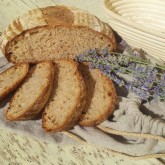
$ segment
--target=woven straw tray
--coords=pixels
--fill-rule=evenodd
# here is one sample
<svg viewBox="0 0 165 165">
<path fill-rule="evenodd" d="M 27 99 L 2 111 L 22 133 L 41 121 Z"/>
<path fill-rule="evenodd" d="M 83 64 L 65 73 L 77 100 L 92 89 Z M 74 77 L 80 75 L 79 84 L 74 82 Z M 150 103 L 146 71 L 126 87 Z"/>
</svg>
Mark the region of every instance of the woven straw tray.
<svg viewBox="0 0 165 165">
<path fill-rule="evenodd" d="M 161 60 L 165 61 L 165 1 L 163 0 L 103 0 L 102 6 L 104 10 L 105 15 L 109 18 L 109 22 L 113 29 L 114 28 L 127 42 L 127 43 L 134 47 L 138 47 L 143 49 L 144 50 L 150 55 L 160 60 Z"/>
</svg>

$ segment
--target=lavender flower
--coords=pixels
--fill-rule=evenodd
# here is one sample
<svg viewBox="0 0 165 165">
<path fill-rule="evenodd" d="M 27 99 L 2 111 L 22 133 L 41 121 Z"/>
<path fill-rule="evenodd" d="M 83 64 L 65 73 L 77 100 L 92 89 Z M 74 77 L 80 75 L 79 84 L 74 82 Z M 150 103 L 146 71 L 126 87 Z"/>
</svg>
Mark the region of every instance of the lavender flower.
<svg viewBox="0 0 165 165">
<path fill-rule="evenodd" d="M 76 59 L 79 62 L 90 62 L 90 65 L 89 65 L 91 69 L 100 69 L 107 77 L 111 79 L 117 84 L 120 86 L 123 86 L 139 95 L 142 99 L 146 100 L 152 98 L 154 99 L 165 100 L 165 76 L 164 69 L 165 71 L 165 66 L 162 66 L 154 65 L 145 59 L 136 56 L 125 55 L 108 51 L 108 47 L 104 49 L 100 50 L 95 49 L 91 49 L 84 53 L 78 56 Z M 133 81 L 129 81 L 123 78 L 120 74 L 126 74 L 131 76 Z"/>
</svg>

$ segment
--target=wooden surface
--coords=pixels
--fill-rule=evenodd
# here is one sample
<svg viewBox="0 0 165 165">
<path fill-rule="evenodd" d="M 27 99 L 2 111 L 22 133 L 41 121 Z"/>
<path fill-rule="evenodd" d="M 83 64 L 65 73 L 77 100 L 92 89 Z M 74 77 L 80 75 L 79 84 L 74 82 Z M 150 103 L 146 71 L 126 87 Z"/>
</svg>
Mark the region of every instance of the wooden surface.
<svg viewBox="0 0 165 165">
<path fill-rule="evenodd" d="M 30 164 L 35 165 L 43 165 L 41 164 L 48 165 L 140 165 L 162 165 L 163 163 L 156 159 L 136 160 L 132 160 L 125 158 L 117 156 L 112 155 L 108 150 L 98 149 L 94 148 L 90 146 L 86 146 L 80 145 L 76 147 L 68 146 L 62 147 L 56 146 L 50 143 L 46 143 L 42 141 L 38 141 L 38 140 L 23 136 L 15 134 L 16 133 L 7 132 L 4 130 L 0 129 L 0 164 L 3 165 L 8 165 L 9 163 L 12 165 L 26 165 Z"/>
<path fill-rule="evenodd" d="M 159 165 L 164 164 L 162 159 L 157 159 L 135 160 L 131 160 L 127 158 L 119 156 L 114 156 L 109 150 L 105 149 L 97 149 L 93 147 L 89 146 L 84 146 L 80 145 L 76 147 L 68 146 L 62 147 L 56 146 L 50 143 L 46 143 L 43 141 L 39 141 L 39 140 L 9 132 L 0 127 L 0 165 L 31 165 L 43 165 L 41 164 L 50 165 L 89 165 L 111 165 L 115 164 L 118 165 L 140 165 L 138 164 L 145 165 Z M 0 32 L 2 32 L 9 22 L 14 18 L 22 14 L 31 9 L 38 7 L 42 7 L 52 5 L 61 4 L 78 7 L 89 11 L 97 16 L 104 21 L 108 22 L 107 18 L 104 15 L 101 7 L 100 6 L 100 0 L 55 0 L 0 0 Z"/>
</svg>

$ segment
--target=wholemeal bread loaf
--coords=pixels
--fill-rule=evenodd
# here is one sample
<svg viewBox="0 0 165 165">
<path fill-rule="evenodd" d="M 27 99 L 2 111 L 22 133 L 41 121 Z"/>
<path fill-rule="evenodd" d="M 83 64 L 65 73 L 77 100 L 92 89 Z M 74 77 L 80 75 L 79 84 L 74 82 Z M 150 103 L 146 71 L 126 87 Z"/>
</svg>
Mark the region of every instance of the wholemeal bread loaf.
<svg viewBox="0 0 165 165">
<path fill-rule="evenodd" d="M 78 55 L 87 50 L 91 48 L 98 48 L 102 49 L 106 47 L 108 47 L 111 51 L 113 50 L 113 46 L 111 41 L 110 38 L 105 35 L 95 31 L 86 27 L 68 26 L 59 25 L 59 26 L 52 27 L 48 26 L 36 27 L 32 29 L 26 31 L 17 36 L 10 42 L 8 44 L 6 47 L 6 57 L 7 57 L 9 61 L 11 61 L 15 63 L 24 62 L 35 63 L 47 60 L 55 60 L 60 58 L 69 59 L 74 59 L 76 55 Z"/>
<path fill-rule="evenodd" d="M 53 65 L 49 62 L 42 62 L 31 68 L 26 78 L 22 84 L 16 92 L 10 102 L 10 106 L 9 107 L 6 111 L 6 119 L 11 120 L 25 120 L 35 118 L 39 113 L 42 109 L 48 100 L 50 93 L 52 89 L 52 83 L 54 75 L 54 70 Z"/>
<path fill-rule="evenodd" d="M 55 71 L 54 88 L 53 92 L 48 102 L 45 107 L 43 114 L 42 121 L 43 125 L 42 123 L 43 128 L 47 131 L 55 132 L 62 131 L 72 128 L 78 121 L 84 107 L 85 103 L 85 99 L 86 93 L 84 81 L 79 73 L 77 66 L 77 63 L 76 63 L 72 61 L 64 60 L 60 60 L 55 62 Z"/>
<path fill-rule="evenodd" d="M 17 86 L 21 85 L 20 84 L 23 80 L 27 74 L 29 66 L 28 64 L 19 64 L 17 65 L 11 66 L 11 67 L 4 71 L 5 72 L 0 73 L 0 100 L 6 96 L 11 92 L 15 90 Z"/>
<path fill-rule="evenodd" d="M 83 10 L 72 7 L 62 6 L 49 6 L 49 7 L 33 9 L 34 10 L 29 11 L 21 16 L 20 16 L 15 19 L 8 25 L 6 29 L 2 35 L 2 39 L 1 48 L 4 54 L 5 54 L 6 45 L 13 40 L 16 36 L 29 29 L 31 29 L 35 27 L 48 25 L 49 26 L 63 25 L 68 26 L 84 26 L 107 35 L 110 39 L 115 50 L 116 45 L 115 38 L 112 30 L 110 26 L 100 20 L 95 16 Z"/>
<path fill-rule="evenodd" d="M 114 112 L 116 103 L 116 92 L 113 84 L 112 81 L 103 75 L 102 74 L 99 70 L 95 69 L 90 70 L 87 64 L 83 63 L 82 63 L 78 66 L 80 66 L 80 71 L 84 79 L 84 80 L 86 87 L 87 93 L 86 104 L 82 114 L 80 118 L 80 120 L 79 124 L 83 126 L 94 126 L 99 124 L 105 120 Z"/>
</svg>

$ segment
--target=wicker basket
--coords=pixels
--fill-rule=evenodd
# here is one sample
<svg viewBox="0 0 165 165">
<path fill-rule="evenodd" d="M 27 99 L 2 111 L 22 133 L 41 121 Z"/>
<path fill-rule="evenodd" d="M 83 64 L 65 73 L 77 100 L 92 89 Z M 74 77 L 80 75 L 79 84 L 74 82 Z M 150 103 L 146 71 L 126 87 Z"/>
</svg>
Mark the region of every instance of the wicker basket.
<svg viewBox="0 0 165 165">
<path fill-rule="evenodd" d="M 134 47 L 138 47 L 143 49 L 144 50 L 150 55 L 160 60 L 160 59 L 164 61 L 165 61 L 165 0 L 103 0 L 103 6 L 106 16 L 108 16 L 110 25 L 111 25 L 113 29 L 117 31 L 127 42 L 129 44 Z"/>
</svg>

